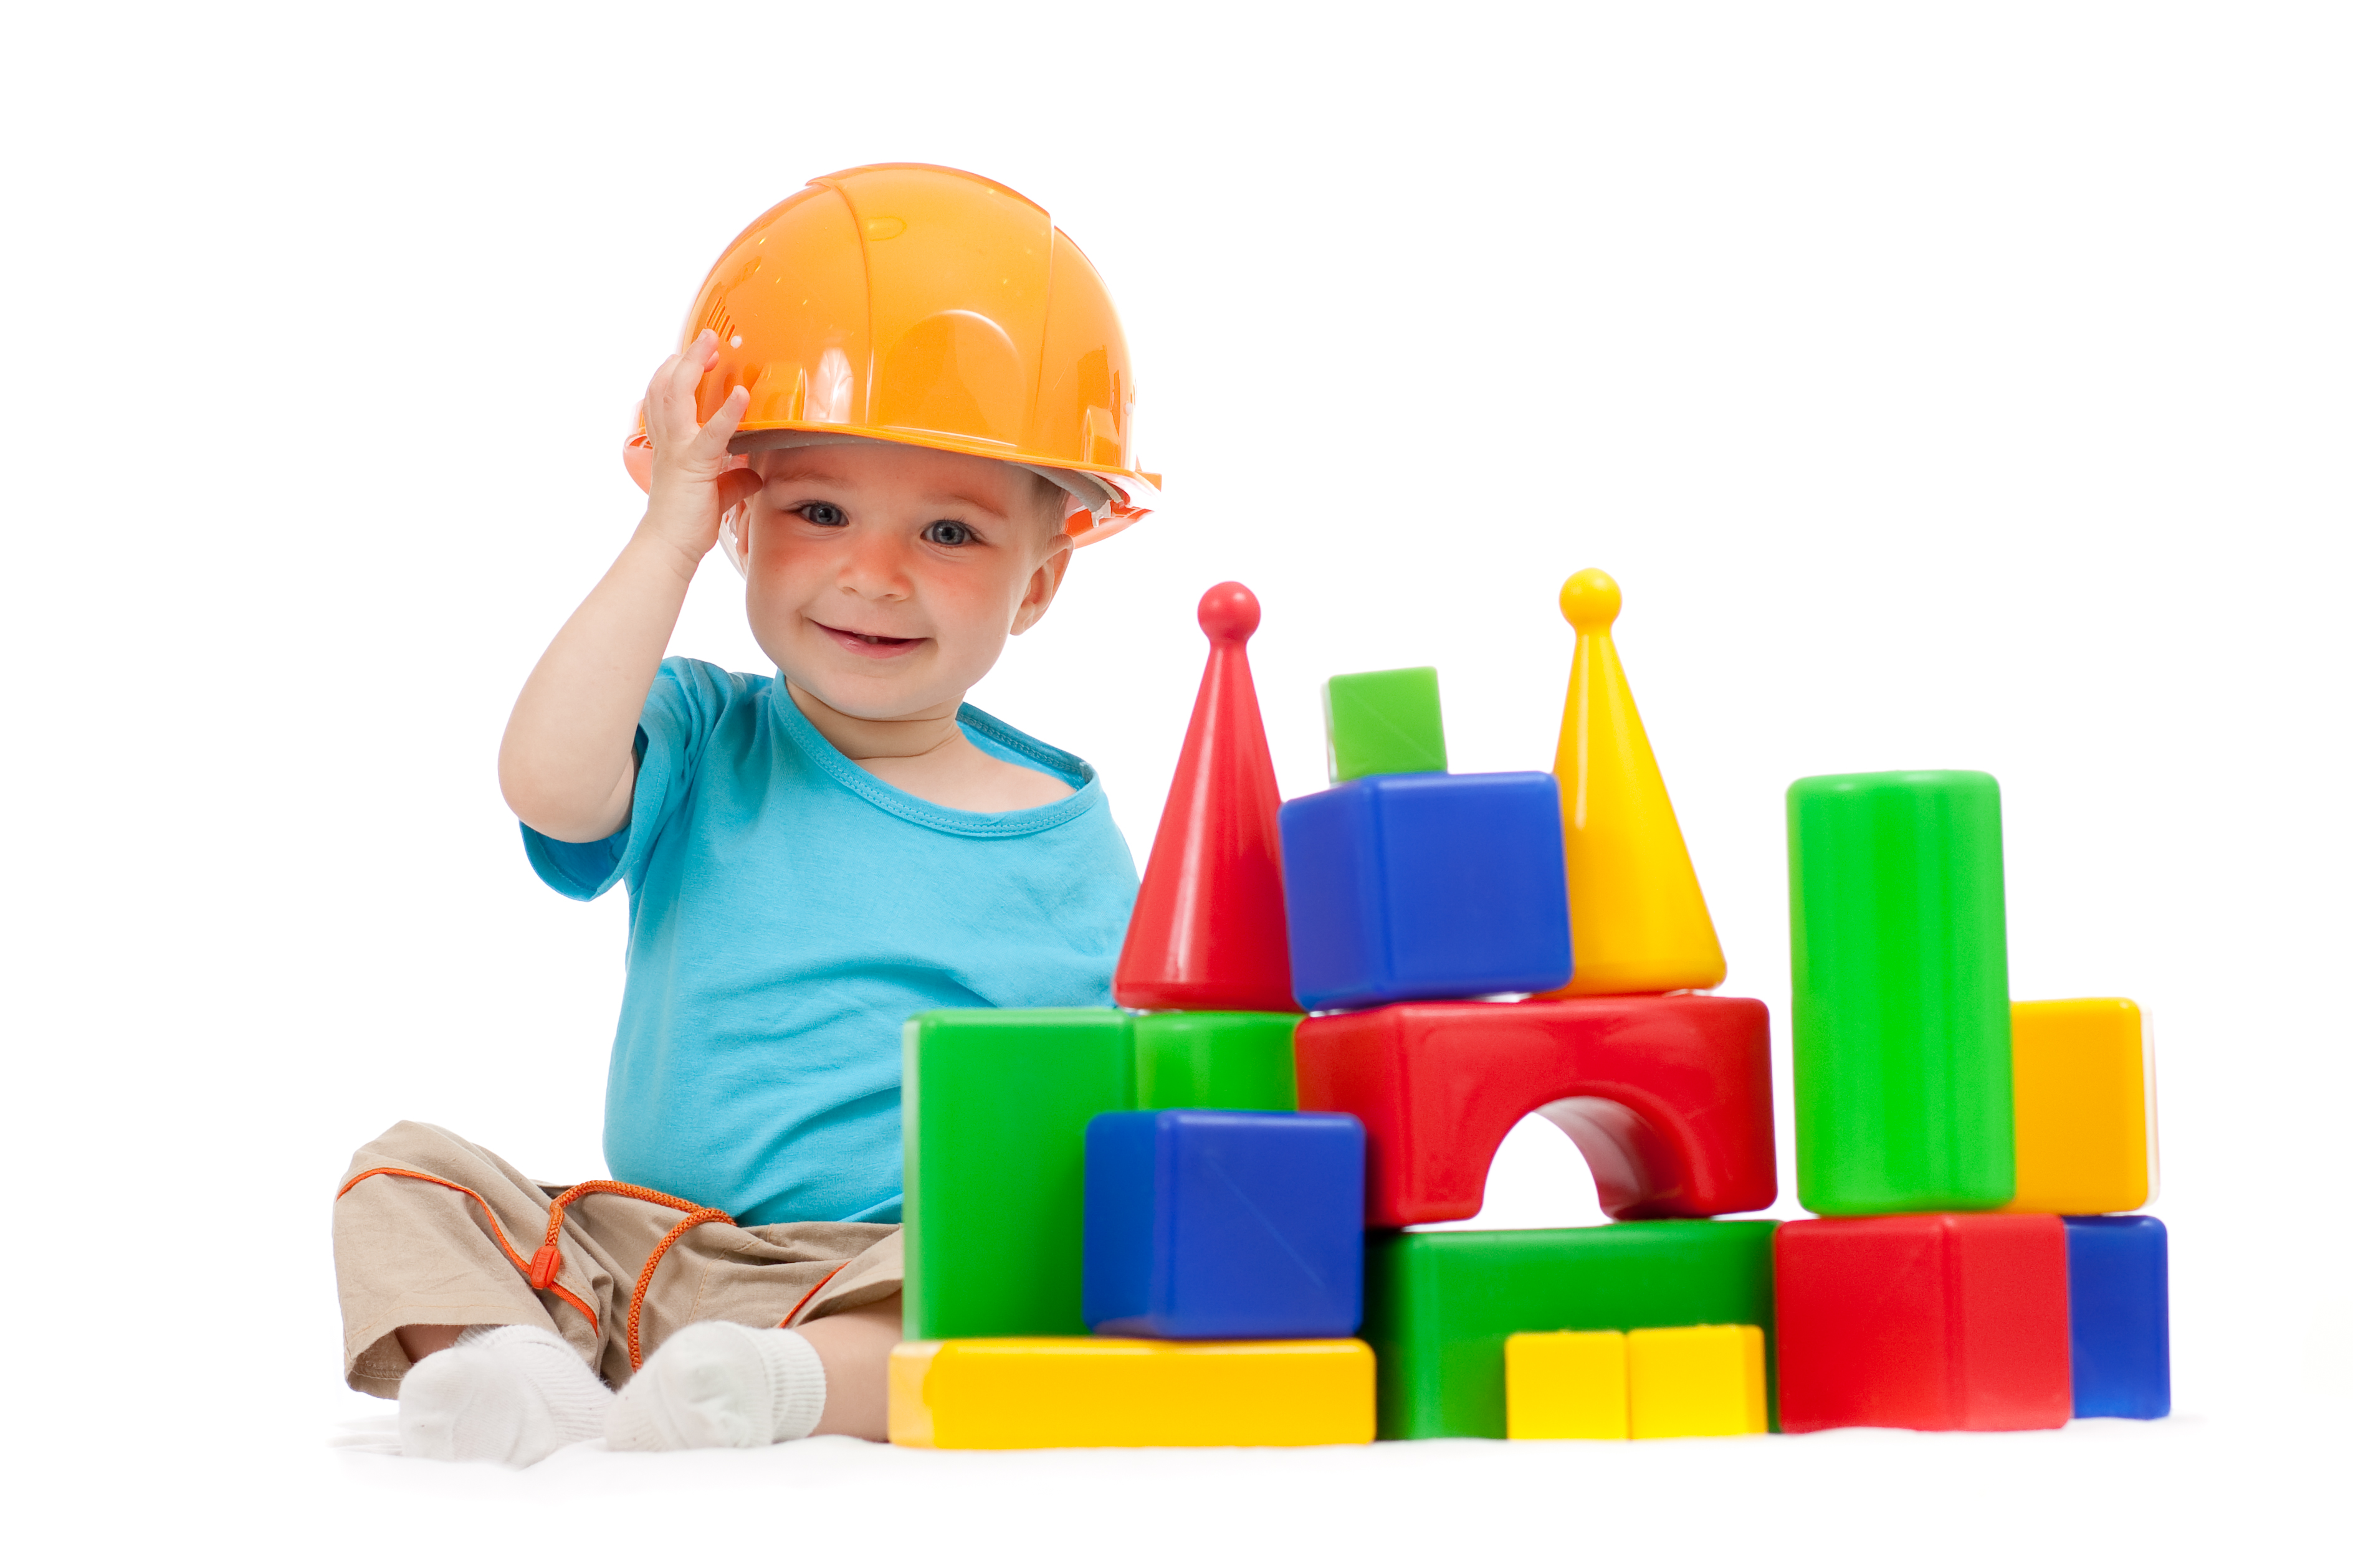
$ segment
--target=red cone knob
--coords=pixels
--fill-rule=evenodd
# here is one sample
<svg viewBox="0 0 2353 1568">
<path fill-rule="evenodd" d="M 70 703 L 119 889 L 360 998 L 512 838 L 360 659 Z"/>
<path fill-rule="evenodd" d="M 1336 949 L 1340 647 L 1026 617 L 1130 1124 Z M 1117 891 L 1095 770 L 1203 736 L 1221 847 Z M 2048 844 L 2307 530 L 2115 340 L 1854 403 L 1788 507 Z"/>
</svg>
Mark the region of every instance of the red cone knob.
<svg viewBox="0 0 2353 1568">
<path fill-rule="evenodd" d="M 1257 630 L 1261 620 L 1261 605 L 1252 592 L 1238 582 L 1225 582 L 1213 586 L 1202 596 L 1198 612 L 1199 625 L 1214 644 L 1242 644 Z"/>
</svg>

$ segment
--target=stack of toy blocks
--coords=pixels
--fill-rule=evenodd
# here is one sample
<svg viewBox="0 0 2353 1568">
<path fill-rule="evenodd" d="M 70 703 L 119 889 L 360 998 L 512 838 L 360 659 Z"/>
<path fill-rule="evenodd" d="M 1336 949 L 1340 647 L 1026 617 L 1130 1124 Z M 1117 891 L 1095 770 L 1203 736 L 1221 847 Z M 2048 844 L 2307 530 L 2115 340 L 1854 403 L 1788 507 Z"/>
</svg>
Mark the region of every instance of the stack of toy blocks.
<svg viewBox="0 0 2353 1568">
<path fill-rule="evenodd" d="M 943 1448 L 1368 1442 L 1374 1434 L 1373 1352 L 1354 1335 L 1361 1312 L 1364 1134 L 1353 1118 L 1295 1110 L 1291 984 L 1276 816 L 1280 802 L 1245 653 L 1260 608 L 1246 588 L 1219 584 L 1199 606 L 1211 654 L 1113 984 L 1119 1009 L 934 1011 L 907 1025 L 904 1090 L 908 1340 L 892 1360 L 891 1436 L 898 1443 Z"/>
<path fill-rule="evenodd" d="M 1212 650 L 1113 988 L 1120 1008 L 934 1011 L 905 1029 L 906 1342 L 892 1361 L 892 1438 L 937 1447 L 1361 1442 L 1381 1436 L 1658 1437 L 1876 1425 L 1933 1429 L 2051 1426 L 2075 1415 L 2162 1416 L 2168 1410 L 2165 1228 L 2138 1209 L 2155 1184 L 2154 1086 L 2141 1014 L 2126 1000 L 2009 1001 L 1998 787 L 1981 773 L 1885 773 L 1799 780 L 1788 795 L 1798 1170 L 1807 1221 L 1737 1221 L 1776 1199 L 1767 1016 L 1760 1002 L 1710 994 L 1725 964 L 1610 634 L 1620 595 L 1606 574 L 1582 572 L 1560 597 L 1577 640 L 1553 773 L 1450 773 L 1432 669 L 1335 677 L 1324 690 L 1332 788 L 1280 804 L 1245 653 L 1259 606 L 1239 584 L 1211 589 L 1199 611 Z M 1477 1215 L 1496 1147 L 1531 1112 L 1558 1124 L 1584 1153 L 1609 1225 L 1559 1230 L 1409 1230 Z"/>
<path fill-rule="evenodd" d="M 1588 571 L 1563 589 L 1562 607 L 1578 633 L 1555 773 L 1448 773 L 1432 670 L 1336 677 L 1325 690 L 1333 788 L 1287 803 L 1281 815 L 1293 992 L 1309 1013 L 1295 1039 L 1302 1107 L 1355 1115 L 1366 1136 L 1366 1334 L 1378 1354 L 1382 1436 L 1656 1436 L 1763 1431 L 1767 1425 L 1772 1225 L 1706 1218 L 1765 1208 L 1775 1197 L 1767 1010 L 1757 1002 L 1694 994 L 1723 980 L 1722 954 L 1609 635 L 1619 594 L 1606 575 Z M 1611 1226 L 1558 1230 L 1409 1232 L 1404 1226 L 1475 1215 L 1493 1152 L 1513 1125 L 1534 1111 L 1559 1124 L 1586 1154 Z"/>
<path fill-rule="evenodd" d="M 2168 1412 L 2164 1226 L 2150 1216 L 2115 1216 L 2148 1200 L 2155 1149 L 2152 1086 L 2139 1010 L 2120 999 L 2020 1004 L 2009 1000 L 1999 789 L 1989 774 L 1947 771 L 1799 779 L 1788 792 L 1795 1087 L 1800 1202 L 1820 1217 L 1783 1226 L 1775 1242 L 1780 1421 L 1791 1432 L 1849 1426 L 1979 1430 L 2057 1426 L 2075 1414 L 2156 1417 Z"/>
</svg>

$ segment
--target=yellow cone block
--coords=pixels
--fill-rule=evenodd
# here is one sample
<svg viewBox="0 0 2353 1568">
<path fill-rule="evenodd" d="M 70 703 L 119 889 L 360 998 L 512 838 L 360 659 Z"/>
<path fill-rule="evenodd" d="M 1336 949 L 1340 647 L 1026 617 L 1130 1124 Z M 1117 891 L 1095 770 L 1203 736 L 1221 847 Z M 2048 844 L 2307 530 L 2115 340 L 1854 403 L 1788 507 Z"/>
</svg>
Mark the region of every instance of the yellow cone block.
<svg viewBox="0 0 2353 1568">
<path fill-rule="evenodd" d="M 1757 1325 L 1713 1325 L 1636 1330 L 1626 1335 L 1630 1434 L 1636 1439 L 1760 1434 L 1767 1430 L 1763 1331 Z"/>
<path fill-rule="evenodd" d="M 1504 1342 L 1507 1437 L 1517 1439 L 1625 1439 L 1629 1435 L 1627 1336 L 1619 1331 L 1514 1333 Z"/>
<path fill-rule="evenodd" d="M 2136 1210 L 2151 1200 L 2157 1182 L 2157 1146 L 2152 1042 L 2143 1014 L 2133 1002 L 2116 997 L 2011 1004 L 2016 1191 L 2004 1212 L 2084 1215 Z"/>
<path fill-rule="evenodd" d="M 1574 658 L 1554 770 L 1561 784 L 1574 972 L 1564 994 L 1651 993 L 1718 985 L 1726 965 L 1670 800 L 1610 635 L 1622 601 L 1617 584 L 1603 572 L 1588 568 L 1569 578 L 1559 595 L 1563 613 L 1577 632 Z"/>
<path fill-rule="evenodd" d="M 1369 1345 L 1356 1340 L 1236 1342 L 1190 1342 L 1097 1338 L 1009 1338 L 913 1342 L 894 1348 L 890 1362 L 889 1436 L 895 1445 L 918 1447 L 996 1449 L 1090 1447 L 1290 1446 L 1369 1443 L 1376 1429 L 1375 1358 Z"/>
</svg>

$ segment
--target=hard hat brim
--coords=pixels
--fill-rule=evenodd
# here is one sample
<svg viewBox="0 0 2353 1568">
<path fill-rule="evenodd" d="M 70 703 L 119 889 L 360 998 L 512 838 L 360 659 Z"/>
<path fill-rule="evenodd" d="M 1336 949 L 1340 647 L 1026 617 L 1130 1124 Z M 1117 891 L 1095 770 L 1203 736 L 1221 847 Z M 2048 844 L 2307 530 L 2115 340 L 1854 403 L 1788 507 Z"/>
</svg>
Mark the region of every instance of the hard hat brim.
<svg viewBox="0 0 2353 1568">
<path fill-rule="evenodd" d="M 1162 505 L 1161 476 L 1145 472 L 1051 460 L 1040 454 L 1027 453 L 1008 443 L 986 442 L 951 434 L 824 423 L 772 423 L 737 433 L 730 439 L 729 451 L 736 456 L 788 446 L 863 442 L 912 446 L 1002 461 L 1037 472 L 1068 491 L 1079 491 L 1060 476 L 1083 476 L 1101 486 L 1105 495 L 1087 510 L 1093 523 L 1078 531 L 1066 530 L 1075 545 L 1092 544 L 1123 531 Z M 651 446 L 640 414 L 638 425 L 625 443 L 624 465 L 641 490 L 649 490 Z M 803 435 L 815 438 L 806 442 L 761 438 Z"/>
</svg>

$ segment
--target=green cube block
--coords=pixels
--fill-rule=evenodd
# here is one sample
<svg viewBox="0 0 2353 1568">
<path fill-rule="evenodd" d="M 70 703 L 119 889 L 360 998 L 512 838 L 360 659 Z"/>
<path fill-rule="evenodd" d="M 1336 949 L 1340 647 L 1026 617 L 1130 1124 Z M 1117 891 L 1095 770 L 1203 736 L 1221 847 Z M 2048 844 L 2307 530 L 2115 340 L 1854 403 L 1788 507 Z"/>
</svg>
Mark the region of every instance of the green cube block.
<svg viewBox="0 0 2353 1568">
<path fill-rule="evenodd" d="M 1296 1016 L 1240 1013 L 1132 1014 L 1108 1009 L 942 1010 L 920 1014 L 905 1026 L 902 1109 L 904 1149 L 905 1333 L 909 1339 L 1084 1334 L 1081 1312 L 1086 1126 L 1097 1113 L 1140 1109 L 1295 1109 L 1290 1040 Z"/>
<path fill-rule="evenodd" d="M 1133 1015 L 1136 1095 L 1134 1110 L 1202 1109 L 1293 1110 L 1297 1109 L 1293 1037 L 1298 1016 L 1284 1014 L 1179 1011 Z"/>
<path fill-rule="evenodd" d="M 1367 775 L 1448 771 L 1436 668 L 1425 667 L 1331 677 L 1323 688 L 1329 777 L 1335 784 Z"/>
<path fill-rule="evenodd" d="M 1567 1229 L 1396 1233 L 1367 1243 L 1364 1336 L 1376 1351 L 1380 1437 L 1505 1436 L 1504 1339 L 1514 1332 L 1689 1326 L 1695 1324 L 1755 1324 L 1764 1329 L 1773 1377 L 1773 1221 L 1652 1220 Z"/>
<path fill-rule="evenodd" d="M 1989 774 L 1973 772 L 1907 772 L 1799 779 L 1788 791 L 1795 1110 L 1799 1199 L 1810 1211 L 1831 1215 L 1995 1208 L 2014 1194 L 2011 1053 L 1999 785 Z"/>
</svg>

